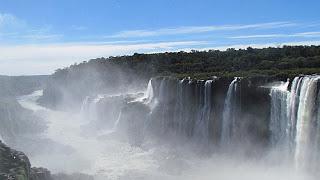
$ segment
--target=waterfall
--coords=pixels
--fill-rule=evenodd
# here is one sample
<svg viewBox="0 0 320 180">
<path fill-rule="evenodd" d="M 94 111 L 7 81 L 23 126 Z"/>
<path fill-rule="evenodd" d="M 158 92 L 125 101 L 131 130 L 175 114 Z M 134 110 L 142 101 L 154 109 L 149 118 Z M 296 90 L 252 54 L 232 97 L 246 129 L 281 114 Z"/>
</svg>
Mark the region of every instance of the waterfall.
<svg viewBox="0 0 320 180">
<path fill-rule="evenodd" d="M 225 100 L 223 114 L 222 123 L 221 138 L 221 142 L 223 145 L 232 143 L 231 142 L 234 135 L 235 136 L 236 131 L 237 107 L 237 91 L 238 83 L 240 79 L 239 77 L 235 77 L 233 81 L 230 83 Z"/>
<path fill-rule="evenodd" d="M 241 104 L 246 102 L 255 103 L 254 98 L 249 101 L 245 98 L 241 103 L 241 94 L 245 97 L 250 96 L 252 92 L 240 92 L 240 78 L 234 78 L 229 85 L 224 101 L 220 102 L 214 99 L 213 88 L 216 80 L 193 80 L 185 78 L 181 80 L 168 78 L 156 78 L 149 81 L 147 90 L 145 95 L 147 104 L 152 111 L 147 124 L 153 127 L 152 132 L 156 132 L 162 135 L 168 135 L 171 133 L 189 138 L 195 142 L 202 144 L 207 144 L 214 141 L 211 136 L 220 137 L 217 141 L 223 146 L 235 144 L 244 138 L 245 142 L 251 141 L 250 135 L 261 135 L 255 140 L 269 140 L 269 144 L 286 152 L 287 156 L 296 162 L 297 166 L 308 166 L 304 163 L 312 161 L 310 159 L 319 159 L 317 154 L 320 144 L 320 100 L 319 82 L 320 76 L 303 76 L 294 78 L 290 85 L 289 81 L 273 86 L 270 90 L 268 99 L 268 92 L 264 92 L 266 99 L 270 101 L 270 106 L 263 104 L 266 107 L 270 107 L 270 111 L 265 111 L 262 117 L 256 115 L 253 117 L 251 113 L 252 104 L 241 108 Z M 214 112 L 214 108 L 219 107 L 224 109 L 220 112 Z M 157 102 L 152 110 L 150 107 L 151 102 Z M 265 102 L 265 99 L 260 99 L 256 102 Z M 243 81 L 241 84 L 246 85 L 247 81 Z M 264 131 L 265 129 L 266 134 L 258 134 Z M 220 103 L 216 107 L 214 103 Z M 243 86 L 243 88 L 248 88 L 248 86 Z M 261 120 L 265 122 L 256 122 Z M 254 93 L 258 91 L 254 89 Z M 217 119 L 214 117 L 222 117 Z"/>
<path fill-rule="evenodd" d="M 303 78 L 297 77 L 295 77 L 292 83 L 290 92 L 288 100 L 287 111 L 288 122 L 289 140 L 289 149 L 294 149 L 295 145 L 296 127 L 297 120 L 297 116 L 299 104 L 299 97 L 301 89 L 301 83 Z"/>
<path fill-rule="evenodd" d="M 296 134 L 295 143 L 296 141 L 295 158 L 296 166 L 300 168 L 301 167 L 305 167 L 313 163 L 313 153 L 319 153 L 314 151 L 318 149 L 312 146 L 316 143 L 316 139 L 313 137 L 316 137 L 318 133 L 316 130 L 317 123 L 315 117 L 317 117 L 316 113 L 316 101 L 318 93 L 317 90 L 317 82 L 320 78 L 320 77 L 306 76 L 308 77 L 303 77 L 301 84 L 301 88 L 299 100 L 299 106 L 297 116 L 296 130 Z"/>
<path fill-rule="evenodd" d="M 89 96 L 86 96 L 82 103 L 81 107 L 81 111 L 84 111 L 88 109 L 89 107 L 89 110 L 91 106 L 93 106 L 98 103 L 98 102 L 106 97 L 108 97 L 108 96 L 103 94 L 99 94 L 93 97 Z"/>
<path fill-rule="evenodd" d="M 153 79 L 152 84 L 147 87 L 154 87 L 155 89 L 152 100 L 147 100 L 147 102 L 157 102 L 154 109 L 151 109 L 150 125 L 157 130 L 153 130 L 165 135 L 169 132 L 179 136 L 189 137 L 200 144 L 208 144 L 210 140 L 210 130 L 209 125 L 211 120 L 213 119 L 212 114 L 212 109 L 213 105 L 212 100 L 212 88 L 215 81 L 213 80 L 192 80 L 189 78 L 185 78 L 181 80 L 166 78 Z"/>
<path fill-rule="evenodd" d="M 212 99 L 211 95 L 212 89 L 211 89 L 213 81 L 214 80 L 207 80 L 205 83 L 203 99 L 202 107 L 200 107 L 198 114 L 199 114 L 198 117 L 195 122 L 195 126 L 194 135 L 196 138 L 197 139 L 201 141 L 206 141 L 207 144 L 209 140 L 209 124 L 211 112 L 212 104 Z"/>
<path fill-rule="evenodd" d="M 117 132 L 118 128 L 119 128 L 119 124 L 122 116 L 122 110 L 121 110 L 116 121 L 114 123 L 111 129 L 109 129 L 101 133 L 101 135 L 107 135 Z"/>
<path fill-rule="evenodd" d="M 86 108 L 87 109 L 90 102 L 90 96 L 86 96 L 83 101 L 81 106 L 80 111 L 81 113 L 85 112 Z"/>
<path fill-rule="evenodd" d="M 144 98 L 142 93 L 137 93 L 135 94 L 125 94 L 115 95 L 99 94 L 95 96 L 87 96 L 84 100 L 82 104 L 81 111 L 81 117 L 84 121 L 88 122 L 88 131 L 95 133 L 99 131 L 104 132 L 107 128 L 107 131 L 113 131 L 119 119 L 120 114 L 123 107 L 127 104 L 131 102 L 136 102 L 138 101 L 142 103 Z"/>
<path fill-rule="evenodd" d="M 0 142 L 5 143 L 4 138 L 3 140 L 1 133 L 0 135 Z"/>
<path fill-rule="evenodd" d="M 152 85 L 152 79 L 150 79 L 148 83 L 146 92 L 145 93 L 144 99 L 146 99 L 146 102 L 144 103 L 149 104 L 152 102 L 154 95 L 154 93 Z"/>
<path fill-rule="evenodd" d="M 271 132 L 271 135 L 270 140 L 272 145 L 274 146 L 279 145 L 283 145 L 289 143 L 289 124 L 287 110 L 288 112 L 288 99 L 290 96 L 289 92 L 287 89 L 289 84 L 288 80 L 285 84 L 283 81 L 280 85 L 272 87 L 270 92 L 271 100 L 270 121 L 269 128 Z"/>
<path fill-rule="evenodd" d="M 318 154 L 320 149 L 319 147 L 320 127 L 319 120 L 320 122 L 320 111 L 319 106 L 320 96 L 319 85 L 320 76 L 313 75 L 311 76 L 307 76 L 295 77 L 292 82 L 290 92 L 286 90 L 288 86 L 288 82 L 281 86 L 286 88 L 273 87 L 270 92 L 271 98 L 271 115 L 270 120 L 271 142 L 274 145 L 281 145 L 287 148 L 292 155 L 295 165 L 298 169 L 306 168 L 311 169 L 315 169 L 320 158 Z"/>
<path fill-rule="evenodd" d="M 99 95 L 96 97 L 86 96 L 82 103 L 81 108 L 81 113 L 85 119 L 90 120 L 88 121 L 93 121 L 97 120 L 97 104 L 101 98 Z"/>
</svg>

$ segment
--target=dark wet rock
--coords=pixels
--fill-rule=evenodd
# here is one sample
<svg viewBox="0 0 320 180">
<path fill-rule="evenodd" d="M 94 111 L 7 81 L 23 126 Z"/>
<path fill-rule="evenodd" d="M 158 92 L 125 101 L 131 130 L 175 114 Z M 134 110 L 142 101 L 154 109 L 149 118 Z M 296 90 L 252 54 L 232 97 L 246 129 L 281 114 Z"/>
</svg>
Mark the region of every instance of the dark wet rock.
<svg viewBox="0 0 320 180">
<path fill-rule="evenodd" d="M 31 168 L 31 165 L 29 160 L 27 156 L 23 153 L 12 149 L 0 141 L 0 180 L 52 180 L 51 176 L 50 171 L 44 168 Z"/>
<path fill-rule="evenodd" d="M 7 146 L 0 141 L 0 179 L 7 180 L 29 180 L 30 178 L 30 164 L 29 160 L 27 156 L 21 152 L 12 149 Z"/>
</svg>

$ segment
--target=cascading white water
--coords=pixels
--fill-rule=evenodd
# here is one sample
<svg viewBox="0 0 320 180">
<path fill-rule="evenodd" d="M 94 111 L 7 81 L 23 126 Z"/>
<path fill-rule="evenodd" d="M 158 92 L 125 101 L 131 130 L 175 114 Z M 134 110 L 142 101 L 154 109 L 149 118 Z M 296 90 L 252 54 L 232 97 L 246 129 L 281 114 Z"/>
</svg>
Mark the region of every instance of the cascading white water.
<svg viewBox="0 0 320 180">
<path fill-rule="evenodd" d="M 80 110 L 81 114 L 83 112 L 85 112 L 88 107 L 90 103 L 90 96 L 86 96 L 82 102 Z"/>
<path fill-rule="evenodd" d="M 5 143 L 4 138 L 3 140 L 1 133 L 0 136 L 0 141 L 3 143 Z"/>
<path fill-rule="evenodd" d="M 119 94 L 113 95 L 99 94 L 95 96 L 87 96 L 84 100 L 82 104 L 81 111 L 81 116 L 87 121 L 91 123 L 88 126 L 88 131 L 92 134 L 109 134 L 115 131 L 118 124 L 120 120 L 122 108 L 126 107 L 126 104 L 135 103 L 139 103 L 148 105 L 153 106 L 152 97 L 152 87 L 149 86 L 146 92 L 142 93 L 138 92 L 130 94 Z"/>
<path fill-rule="evenodd" d="M 120 112 L 117 119 L 114 123 L 112 127 L 112 128 L 102 132 L 101 135 L 107 135 L 117 132 L 118 128 L 119 128 L 119 124 L 121 119 L 122 111 L 120 111 Z"/>
<path fill-rule="evenodd" d="M 153 99 L 154 95 L 154 93 L 152 85 L 152 79 L 150 79 L 148 83 L 146 92 L 145 93 L 144 99 L 146 99 L 145 103 L 148 104 L 150 104 Z"/>
<path fill-rule="evenodd" d="M 193 81 L 189 79 L 175 80 L 173 79 L 163 78 L 158 81 L 158 90 L 153 99 L 147 101 L 157 101 L 157 107 L 154 112 L 152 110 L 151 113 L 156 113 L 161 114 L 154 118 L 157 124 L 155 128 L 159 128 L 162 133 L 164 133 L 170 129 L 172 133 L 193 138 L 197 142 L 201 144 L 208 144 L 209 140 L 209 123 L 212 118 L 212 87 L 214 83 L 214 80 L 203 80 Z M 172 84 L 176 81 L 176 85 Z M 173 105 L 173 109 L 169 107 Z"/>
<path fill-rule="evenodd" d="M 102 179 L 141 179 L 206 179 L 210 178 L 231 179 L 274 179 L 278 178 L 306 180 L 305 176 L 298 177 L 286 169 L 271 168 L 263 162 L 248 164 L 242 158 L 238 163 L 223 159 L 231 157 L 222 155 L 220 159 L 215 157 L 204 163 L 193 154 L 188 152 L 183 157 L 184 147 L 174 146 L 155 146 L 156 143 L 147 141 L 141 147 L 132 145 L 124 140 L 117 140 L 116 136 L 106 136 L 102 138 L 94 135 L 90 136 L 82 131 L 83 125 L 88 123 L 87 119 L 80 118 L 76 115 L 68 112 L 61 112 L 49 110 L 37 105 L 35 97 L 40 95 L 31 95 L 23 98 L 19 101 L 25 107 L 35 111 L 42 110 L 49 122 L 47 131 L 42 136 L 58 144 L 47 147 L 48 154 L 30 157 L 34 164 L 48 167 L 55 172 L 62 170 L 69 172 L 80 171 L 97 175 L 102 175 Z M 238 111 L 239 85 L 239 78 L 236 78 L 230 83 L 225 101 L 221 100 L 221 106 L 225 106 L 223 112 L 215 112 L 217 102 L 214 95 L 215 80 L 199 81 L 193 81 L 189 79 L 175 80 L 164 78 L 157 84 L 150 80 L 144 96 L 124 103 L 126 108 L 119 113 L 111 129 L 112 133 L 117 131 L 120 120 L 122 124 L 129 120 L 135 126 L 142 126 L 142 122 L 135 124 L 140 117 L 141 112 L 146 114 L 150 111 L 141 111 L 139 115 L 138 111 L 148 106 L 155 115 L 153 121 L 160 122 L 165 133 L 170 130 L 177 134 L 187 135 L 190 140 L 204 144 L 212 140 L 209 131 L 213 129 L 220 132 L 220 127 L 214 127 L 213 121 L 221 121 L 223 127 L 221 141 L 232 142 L 232 136 L 235 136 Z M 307 131 L 314 132 L 316 127 L 303 126 L 302 120 L 314 121 L 313 117 L 314 111 L 319 116 L 317 93 L 310 93 L 311 89 L 316 89 L 317 79 L 312 76 L 307 89 L 301 87 L 308 79 L 297 78 L 293 83 L 290 93 L 286 91 L 288 84 L 271 90 L 272 104 L 271 111 L 274 124 L 269 124 L 275 140 L 284 131 L 289 131 L 286 136 L 290 137 L 295 132 L 291 132 L 290 127 L 301 127 L 301 131 L 294 138 L 300 145 L 300 153 L 296 153 L 297 159 L 305 160 L 304 145 L 303 140 L 307 138 L 309 145 L 312 139 L 312 135 L 304 133 Z M 102 106 L 103 102 L 97 104 L 97 98 L 89 98 L 84 101 L 83 110 L 91 102 Z M 168 175 L 161 168 L 173 170 L 175 175 Z M 222 119 L 214 119 L 216 113 L 223 113 Z M 294 107 L 290 104 L 302 104 L 305 103 L 304 108 L 296 105 Z M 301 126 L 294 126 L 295 118 Z M 280 123 L 280 129 L 272 128 Z M 196 150 L 208 147 L 196 146 Z M 60 145 L 70 147 L 60 149 Z M 287 118 L 286 122 L 277 122 Z M 306 111 L 313 116 L 306 116 Z M 307 93 L 303 98 L 299 95 Z M 312 107 L 317 110 L 308 111 Z M 233 173 L 225 173 L 226 169 Z M 137 128 L 138 132 L 143 128 Z M 319 133 L 313 135 L 318 137 Z M 69 160 L 65 162 L 60 159 Z M 288 113 L 292 111 L 297 113 Z M 106 107 L 110 107 L 109 103 Z"/>
<path fill-rule="evenodd" d="M 97 104 L 101 100 L 106 97 L 104 96 L 106 95 L 99 94 L 93 97 L 91 96 L 86 96 L 82 103 L 80 111 L 83 116 L 88 120 L 92 121 L 96 121 L 98 119 Z"/>
<path fill-rule="evenodd" d="M 296 165 L 298 168 L 302 167 L 306 167 L 311 164 L 313 164 L 312 154 L 318 152 L 313 152 L 318 149 L 313 149 L 313 144 L 316 143 L 313 138 L 319 133 L 315 129 L 318 124 L 313 121 L 317 114 L 313 113 L 316 111 L 315 103 L 318 93 L 317 82 L 320 78 L 320 77 L 303 77 L 301 85 L 300 100 L 297 118 L 296 133 L 296 140 L 295 159 Z"/>
<path fill-rule="evenodd" d="M 198 141 L 205 141 L 206 144 L 209 143 L 209 125 L 211 112 L 212 104 L 212 99 L 211 95 L 212 89 L 211 89 L 213 81 L 214 80 L 207 80 L 205 83 L 203 99 L 204 99 L 204 102 L 198 113 L 198 116 L 196 120 L 195 125 L 194 135 L 197 140 L 198 138 Z"/>
<path fill-rule="evenodd" d="M 289 146 L 288 148 L 292 151 L 290 152 L 294 151 L 295 146 L 296 126 L 297 120 L 297 116 L 299 104 L 299 99 L 301 88 L 301 83 L 303 78 L 297 77 L 296 76 L 292 82 L 291 88 L 289 96 L 287 103 L 288 103 L 287 108 L 288 126 L 289 142 Z"/>
<path fill-rule="evenodd" d="M 235 135 L 237 114 L 236 115 L 237 106 L 236 102 L 238 81 L 241 79 L 239 77 L 235 77 L 233 81 L 230 83 L 225 100 L 223 114 L 222 122 L 221 139 L 221 144 L 224 145 L 229 144 L 231 141 L 233 136 Z"/>
<path fill-rule="evenodd" d="M 289 143 L 289 141 L 288 116 L 287 112 L 288 106 L 289 91 L 287 90 L 289 83 L 289 81 L 288 81 L 284 83 L 283 82 L 279 85 L 277 85 L 271 88 L 270 97 L 271 95 L 270 121 L 269 128 L 271 132 L 271 135 L 270 140 L 272 145 L 275 146 L 280 144 L 283 145 Z"/>
<path fill-rule="evenodd" d="M 273 87 L 271 90 L 271 116 L 270 121 L 271 143 L 275 145 L 285 147 L 292 155 L 297 169 L 315 169 L 319 158 L 318 154 L 319 150 L 318 144 L 319 140 L 319 104 L 319 84 L 320 76 L 312 76 L 295 77 L 292 83 L 290 92 L 286 90 L 288 85 L 286 82 L 281 86 Z"/>
</svg>

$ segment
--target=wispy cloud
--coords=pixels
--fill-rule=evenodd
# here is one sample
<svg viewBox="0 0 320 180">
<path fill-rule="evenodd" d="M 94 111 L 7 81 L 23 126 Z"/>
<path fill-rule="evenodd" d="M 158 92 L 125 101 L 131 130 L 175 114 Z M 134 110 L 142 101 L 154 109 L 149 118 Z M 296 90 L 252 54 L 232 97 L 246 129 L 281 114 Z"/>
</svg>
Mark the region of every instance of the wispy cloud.
<svg viewBox="0 0 320 180">
<path fill-rule="evenodd" d="M 52 40 L 60 39 L 63 35 L 61 34 L 51 33 L 51 26 L 47 25 L 36 27 L 30 25 L 25 21 L 11 14 L 1 14 L 0 12 L 0 36 L 1 44 L 12 42 L 24 43 L 33 42 L 38 42 Z"/>
<path fill-rule="evenodd" d="M 284 34 L 260 34 L 256 35 L 248 35 L 236 36 L 228 37 L 231 39 L 250 39 L 265 38 L 277 38 L 287 36 Z"/>
<path fill-rule="evenodd" d="M 307 38 L 320 37 L 320 32 L 313 29 L 306 32 L 302 32 L 291 34 L 282 33 L 284 34 L 273 33 L 278 31 L 272 31 L 273 28 L 281 28 L 280 32 L 284 32 L 291 27 L 300 27 L 298 24 L 290 22 L 277 22 L 248 24 L 209 26 L 187 26 L 172 28 L 151 29 L 123 31 L 106 36 L 103 40 L 99 34 L 87 34 L 91 32 L 86 27 L 78 26 L 71 26 L 62 34 L 56 33 L 51 25 L 42 25 L 34 26 L 10 14 L 0 14 L 0 74 L 16 75 L 45 74 L 51 73 L 58 68 L 93 58 L 132 54 L 136 52 L 141 53 L 146 53 L 187 50 L 196 49 L 202 50 L 211 49 L 241 48 L 250 46 L 256 47 L 278 46 L 282 44 L 273 43 L 273 39 L 288 37 L 292 38 L 278 41 L 293 41 L 299 39 L 293 37 L 301 37 L 300 39 L 311 41 L 285 43 L 288 45 L 303 45 L 320 44 L 316 38 L 312 39 Z M 265 39 L 259 44 L 240 44 L 236 44 L 233 39 L 253 39 L 251 42 L 254 43 L 254 39 Z M 209 32 L 225 33 L 232 37 L 222 36 L 214 40 L 208 40 Z M 70 30 L 77 31 L 76 43 L 67 37 Z M 262 32 L 267 34 L 253 34 L 238 36 L 231 36 L 241 32 L 253 32 L 257 33 Z M 178 36 L 188 34 L 188 37 Z M 146 38 L 158 36 L 160 38 Z M 194 34 L 198 34 L 198 36 L 190 36 Z M 164 36 L 170 36 L 170 38 Z"/>
<path fill-rule="evenodd" d="M 37 41 L 38 40 L 48 40 L 57 39 L 63 37 L 63 35 L 59 34 L 27 34 L 29 35 L 24 35 L 18 36 L 24 39 L 33 40 Z"/>
<path fill-rule="evenodd" d="M 319 32 L 317 31 L 313 32 L 309 32 L 297 33 L 292 36 L 306 37 L 320 37 L 320 30 Z"/>
<path fill-rule="evenodd" d="M 173 42 L 144 43 L 130 44 L 100 44 L 99 42 L 96 44 L 67 43 L 57 44 L 30 45 L 0 46 L 0 74 L 15 75 L 47 74 L 52 73 L 55 69 L 70 65 L 71 64 L 98 57 L 103 57 L 132 54 L 136 52 L 144 53 L 172 51 L 179 49 L 202 45 L 206 45 L 208 42 L 200 41 L 177 41 Z"/>
<path fill-rule="evenodd" d="M 250 39 L 267 38 L 284 38 L 297 37 L 312 38 L 316 37 L 320 37 L 320 32 L 300 32 L 302 33 L 286 34 L 263 34 L 251 35 L 233 36 L 228 38 L 233 39 Z"/>
<path fill-rule="evenodd" d="M 172 51 L 189 51 L 193 49 L 202 50 L 216 49 L 221 50 L 225 50 L 228 48 L 243 49 L 249 47 L 261 48 L 270 47 L 280 47 L 284 45 L 320 45 L 320 41 L 296 41 L 277 43 L 269 42 L 257 44 L 229 44 L 213 46 L 210 42 L 202 41 L 176 41 L 172 42 L 141 43 L 125 44 L 102 44 L 99 42 L 96 43 L 92 42 L 88 44 L 78 43 L 45 44 L 41 45 L 27 45 L 5 46 L 0 46 L 0 74 L 15 75 L 49 74 L 53 72 L 55 69 L 68 66 L 76 62 L 80 62 L 98 57 L 103 57 L 132 54 L 136 52 L 141 53 L 150 53 Z"/>
<path fill-rule="evenodd" d="M 231 31 L 247 29 L 262 29 L 279 28 L 293 26 L 297 25 L 296 23 L 286 22 L 272 22 L 270 23 L 246 24 L 242 25 L 231 25 L 209 26 L 189 26 L 173 28 L 166 28 L 151 30 L 136 30 L 122 31 L 118 33 L 109 36 L 105 36 L 105 37 L 110 38 L 121 38 L 140 37 L 144 37 L 159 36 L 168 35 L 189 34 L 204 33 L 208 32 L 217 31 Z"/>
<path fill-rule="evenodd" d="M 313 41 L 292 41 L 277 43 L 270 42 L 262 43 L 238 44 L 230 44 L 218 46 L 213 46 L 202 48 L 197 48 L 197 50 L 201 51 L 205 51 L 214 49 L 215 50 L 219 50 L 223 51 L 229 49 L 229 48 L 240 49 L 245 49 L 249 47 L 258 48 L 278 47 L 289 46 L 307 46 L 316 45 L 320 45 L 320 40 L 317 40 Z M 187 52 L 192 50 L 192 48 L 186 48 L 184 49 L 179 49 L 180 52 L 180 50 L 185 51 Z"/>
<path fill-rule="evenodd" d="M 13 30 L 14 29 L 20 28 L 24 28 L 26 26 L 26 22 L 18 18 L 11 14 L 4 13 L 0 13 L 0 33 L 3 32 L 9 32 Z"/>
</svg>

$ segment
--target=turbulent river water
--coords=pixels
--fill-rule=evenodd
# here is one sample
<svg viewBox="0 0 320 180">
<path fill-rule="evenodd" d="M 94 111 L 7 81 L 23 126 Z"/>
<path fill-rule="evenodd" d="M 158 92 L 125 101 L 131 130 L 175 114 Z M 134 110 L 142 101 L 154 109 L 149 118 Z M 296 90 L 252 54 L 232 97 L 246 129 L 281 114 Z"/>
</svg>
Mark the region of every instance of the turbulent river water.
<svg viewBox="0 0 320 180">
<path fill-rule="evenodd" d="M 48 144 L 41 144 L 40 149 L 51 149 L 48 153 L 37 155 L 37 153 L 29 155 L 34 166 L 40 166 L 49 168 L 52 172 L 65 172 L 70 173 L 79 172 L 103 176 L 106 175 L 110 179 L 115 179 L 127 175 L 127 173 L 147 173 L 150 171 L 156 171 L 156 165 L 155 160 L 153 157 L 154 150 L 152 149 L 145 150 L 137 147 L 132 147 L 128 143 L 119 141 L 115 138 L 108 138 L 105 142 L 94 136 L 89 136 L 84 133 L 84 127 L 88 122 L 78 114 L 51 110 L 38 105 L 35 101 L 42 95 L 42 91 L 37 91 L 32 94 L 20 97 L 18 102 L 25 108 L 32 110 L 44 119 L 47 124 L 47 130 L 43 133 L 42 138 L 48 139 Z"/>
<path fill-rule="evenodd" d="M 122 179 L 193 179 L 205 180 L 209 179 L 230 180 L 269 180 L 273 179 L 292 180 L 303 180 L 314 179 L 314 176 L 303 169 L 298 167 L 289 160 L 279 161 L 287 151 L 272 149 L 262 157 L 250 157 L 250 155 L 237 152 L 231 155 L 222 151 L 232 151 L 236 146 L 231 147 L 227 146 L 228 142 L 232 142 L 232 138 L 237 136 L 234 125 L 236 120 L 235 109 L 232 104 L 234 94 L 237 90 L 238 78 L 230 83 L 224 106 L 221 143 L 221 148 L 229 148 L 218 152 L 199 156 L 198 150 L 205 147 L 210 148 L 208 140 L 210 138 L 208 126 L 210 119 L 212 103 L 210 100 L 213 81 L 204 82 L 203 99 L 198 101 L 201 105 L 196 114 L 198 121 L 195 121 L 193 141 L 207 145 L 201 146 L 197 143 L 175 143 L 175 139 L 170 139 L 173 143 L 166 143 L 156 138 L 146 137 L 139 146 L 133 145 L 117 131 L 118 126 L 122 115 L 120 110 L 112 124 L 94 132 L 90 131 L 92 125 L 88 119 L 92 119 L 94 114 L 88 114 L 92 117 L 85 116 L 82 112 L 67 112 L 48 109 L 37 104 L 37 100 L 42 94 L 42 90 L 18 98 L 18 102 L 25 108 L 31 110 L 45 122 L 47 126 L 46 130 L 34 139 L 38 147 L 33 147 L 33 152 L 26 150 L 33 165 L 45 167 L 56 173 L 60 172 L 71 173 L 81 172 L 92 175 L 98 180 L 107 179 L 113 180 Z M 288 123 L 283 124 L 284 129 L 277 129 L 279 119 L 286 119 L 288 115 L 281 115 L 279 111 L 279 103 L 288 113 L 289 107 L 282 105 L 289 95 L 289 91 L 273 88 L 270 95 L 273 99 L 271 108 L 271 130 L 276 132 L 272 137 L 276 143 L 285 130 Z M 159 106 L 162 100 L 168 96 L 165 81 L 161 82 L 158 94 L 154 91 L 150 80 L 148 89 L 142 97 L 136 98 L 138 102 L 145 98 L 144 104 L 148 104 L 151 110 L 150 116 L 152 117 L 152 110 Z M 182 79 L 175 92 L 180 95 L 180 100 L 174 103 L 176 112 L 174 116 L 178 122 L 179 132 L 188 130 L 184 123 L 179 125 L 189 114 L 182 114 L 182 110 L 187 111 L 184 106 L 187 94 L 183 94 L 182 89 L 190 83 Z M 297 148 L 300 148 L 296 153 L 295 158 L 301 158 L 300 151 L 302 142 L 301 138 L 302 134 L 298 131 Z M 95 104 L 104 97 L 98 96 L 90 102 Z M 84 101 L 85 105 L 89 104 L 88 99 Z M 298 116 L 297 124 L 301 123 Z M 164 116 L 166 111 L 162 109 Z M 304 128 L 303 123 L 299 127 Z M 167 122 L 163 121 L 162 126 Z"/>
</svg>

